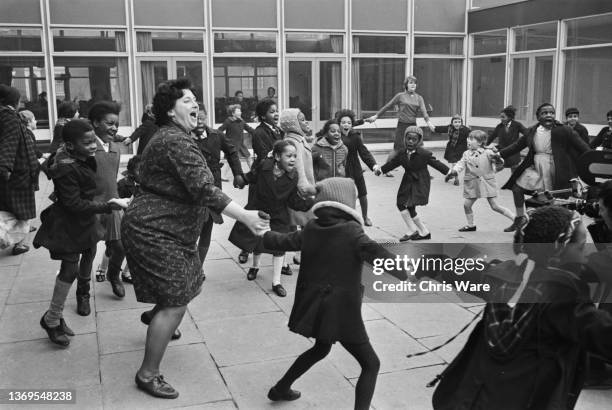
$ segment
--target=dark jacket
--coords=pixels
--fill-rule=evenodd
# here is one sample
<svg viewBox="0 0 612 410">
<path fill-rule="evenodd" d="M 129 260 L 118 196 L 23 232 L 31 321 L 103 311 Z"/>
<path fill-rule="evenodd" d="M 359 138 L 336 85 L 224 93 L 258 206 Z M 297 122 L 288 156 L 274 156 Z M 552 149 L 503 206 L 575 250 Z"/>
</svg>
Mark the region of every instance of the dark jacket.
<svg viewBox="0 0 612 410">
<path fill-rule="evenodd" d="M 202 153 L 210 170 L 213 174 L 214 179 L 214 183 L 218 188 L 222 188 L 221 173 L 221 151 L 223 151 L 234 176 L 243 175 L 242 168 L 236 147 L 228 137 L 204 125 L 204 130 L 207 136 L 204 139 L 197 136 L 193 139 Z"/>
<path fill-rule="evenodd" d="M 78 253 L 91 248 L 103 237 L 104 231 L 96 214 L 111 212 L 111 206 L 105 201 L 93 201 L 97 191 L 95 179 L 97 165 L 95 157 L 89 157 L 84 161 L 73 157 L 61 147 L 55 156 L 51 157 L 48 163 L 47 175 L 53 180 L 55 202 L 41 212 L 41 218 L 42 224 L 38 230 L 33 242 L 36 248 L 43 246 L 53 253 Z"/>
<path fill-rule="evenodd" d="M 317 218 L 309 221 L 303 230 L 288 234 L 268 232 L 264 235 L 263 243 L 266 248 L 285 251 L 302 251 L 302 260 L 299 269 L 294 302 L 289 320 L 289 330 L 307 337 L 326 342 L 363 343 L 369 341 L 361 313 L 362 298 L 364 289 L 362 283 L 362 267 L 364 262 L 372 263 L 375 258 L 396 258 L 366 235 L 360 223 L 348 213 L 333 206 L 338 203 L 328 202 L 326 206 L 318 205 L 314 212 Z M 402 280 L 407 278 L 405 271 L 393 271 L 392 274 Z M 329 253 L 333 248 L 333 258 Z"/>
<path fill-rule="evenodd" d="M 564 124 L 567 125 L 575 131 L 581 138 L 586 144 L 589 144 L 589 134 L 587 128 L 583 125 L 577 121 L 576 126 L 572 127 L 567 123 Z"/>
<path fill-rule="evenodd" d="M 446 126 L 435 126 L 435 133 L 445 133 L 450 137 L 446 147 L 444 155 L 445 160 L 452 164 L 460 160 L 463 154 L 467 149 L 467 139 L 471 129 L 462 125 L 461 126 L 458 131 L 458 136 L 456 140 L 453 140 L 452 135 L 454 128 L 450 125 Z"/>
<path fill-rule="evenodd" d="M 595 149 L 601 147 L 608 150 L 612 150 L 612 131 L 609 126 L 607 126 L 602 128 L 598 134 L 593 140 L 590 144 L 590 148 Z"/>
<path fill-rule="evenodd" d="M 405 172 L 398 190 L 396 204 L 399 209 L 403 209 L 407 206 L 419 206 L 428 204 L 431 181 L 428 166 L 431 166 L 446 176 L 449 170 L 447 166 L 435 158 L 431 152 L 419 146 L 409 159 L 406 151 L 400 152 L 381 168 L 383 173 L 387 173 L 400 166 L 404 168 Z"/>
<path fill-rule="evenodd" d="M 112 141 L 109 142 L 109 149 L 107 153 L 98 140 L 96 153 L 95 155 L 97 167 L 95 180 L 96 188 L 95 200 L 105 202 L 113 198 L 118 198 L 117 180 L 120 162 L 120 148 L 118 144 Z"/>
<path fill-rule="evenodd" d="M 155 119 L 151 116 L 144 112 L 142 119 L 142 124 L 133 132 L 129 138 L 133 141 L 132 142 L 139 140 L 137 152 L 138 155 L 142 154 L 142 153 L 152 137 L 158 130 L 159 128 L 155 123 Z"/>
<path fill-rule="evenodd" d="M 517 269 L 514 262 L 510 260 L 477 274 L 478 278 L 471 277 L 475 270 L 459 279 L 477 283 L 491 283 L 494 291 L 475 294 L 487 301 L 482 320 L 475 327 L 463 349 L 441 375 L 440 384 L 433 395 L 433 408 L 439 409 L 570 409 L 574 407 L 584 381 L 586 350 L 612 359 L 612 316 L 596 308 L 591 301 L 587 284 L 571 272 L 559 269 L 535 268 L 516 307 L 517 311 L 530 312 L 521 318 L 522 325 L 514 321 L 521 329 L 521 338 L 500 339 L 499 336 L 511 334 L 509 327 L 491 325 L 499 322 L 499 314 L 509 309 L 499 296 L 505 287 L 511 287 L 504 295 L 511 296 L 521 281 L 523 268 Z M 496 341 L 516 340 L 511 350 L 501 350 Z M 538 289 L 536 294 L 529 289 Z"/>
<path fill-rule="evenodd" d="M 263 122 L 261 122 L 254 130 L 252 138 L 252 144 L 254 152 L 257 157 L 253 163 L 253 167 L 257 166 L 257 164 L 267 157 L 268 154 L 272 149 L 275 142 L 283 139 L 283 132 L 279 129 L 275 129 L 278 131 L 273 131 L 268 125 Z"/>
<path fill-rule="evenodd" d="M 236 148 L 241 147 L 244 143 L 244 138 L 243 134 L 245 130 L 252 136 L 255 130 L 251 127 L 241 118 L 235 119 L 235 120 L 230 117 L 228 117 L 221 125 L 217 130 L 220 133 L 224 133 L 229 140 Z"/>
<path fill-rule="evenodd" d="M 363 177 L 363 170 L 359 158 L 372 170 L 376 164 L 376 162 L 373 156 L 364 144 L 360 131 L 352 130 L 346 136 L 342 134 L 342 140 L 344 144 L 348 149 L 348 152 L 346 162 L 346 176 L 357 180 Z"/>
<path fill-rule="evenodd" d="M 555 123 L 551 131 L 551 140 L 552 152 L 555 170 L 555 176 L 553 190 L 569 188 L 569 180 L 577 176 L 576 165 L 577 157 L 583 153 L 589 150 L 589 147 L 571 128 L 560 123 Z M 523 148 L 528 148 L 528 154 L 511 176 L 502 189 L 512 189 L 517 180 L 527 168 L 533 165 L 535 152 L 534 143 L 534 139 L 539 123 L 528 129 L 516 142 L 500 151 L 500 155 L 505 159 L 519 153 Z"/>
<path fill-rule="evenodd" d="M 519 134 L 525 135 L 527 130 L 523 124 L 517 121 L 512 120 L 509 127 L 508 127 L 501 123 L 496 126 L 496 127 L 487 139 L 486 144 L 487 146 L 494 142 L 497 138 L 498 142 L 497 145 L 498 149 L 502 149 L 508 147 L 519 139 Z M 514 167 L 520 163 L 520 152 L 518 152 L 504 159 L 504 167 L 507 168 Z"/>
</svg>

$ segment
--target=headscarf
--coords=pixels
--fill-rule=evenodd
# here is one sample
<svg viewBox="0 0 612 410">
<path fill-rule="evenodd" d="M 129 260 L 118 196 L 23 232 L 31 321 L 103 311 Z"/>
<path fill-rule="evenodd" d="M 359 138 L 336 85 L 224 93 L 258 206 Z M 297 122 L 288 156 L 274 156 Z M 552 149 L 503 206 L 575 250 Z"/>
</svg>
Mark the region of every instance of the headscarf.
<svg viewBox="0 0 612 410">
<path fill-rule="evenodd" d="M 301 135 L 303 137 L 305 136 L 302 130 L 298 120 L 298 115 L 301 111 L 296 108 L 289 108 L 283 110 L 280 115 L 279 121 L 279 125 L 282 131 L 286 133 L 292 133 Z"/>
</svg>

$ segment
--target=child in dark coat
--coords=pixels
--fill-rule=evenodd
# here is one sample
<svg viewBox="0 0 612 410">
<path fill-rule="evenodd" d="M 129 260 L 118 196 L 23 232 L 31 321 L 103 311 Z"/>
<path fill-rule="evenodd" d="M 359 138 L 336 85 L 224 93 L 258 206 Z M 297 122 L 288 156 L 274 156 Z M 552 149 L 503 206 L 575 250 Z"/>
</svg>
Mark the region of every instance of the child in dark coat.
<svg viewBox="0 0 612 410">
<path fill-rule="evenodd" d="M 127 208 L 127 201 L 115 198 L 105 202 L 93 202 L 96 190 L 95 175 L 97 166 L 95 156 L 97 146 L 95 134 L 88 121 L 76 119 L 66 124 L 63 131 L 65 144 L 49 162 L 48 174 L 53 180 L 55 202 L 41 213 L 41 225 L 33 242 L 36 248 L 43 246 L 49 250 L 53 260 L 61 260 L 60 270 L 56 279 L 52 299 L 48 310 L 40 320 L 40 325 L 47 331 L 49 338 L 52 342 L 64 347 L 70 344 L 67 334 L 73 337 L 74 333 L 65 323 L 62 312 L 71 286 L 80 271 L 90 272 L 98 241 L 102 238 L 103 232 L 96 214 L 108 214 L 112 211 Z"/>
<path fill-rule="evenodd" d="M 229 116 L 217 130 L 220 133 L 225 133 L 225 135 L 232 143 L 236 149 L 240 158 L 241 159 L 245 159 L 249 168 L 252 166 L 253 161 L 250 153 L 245 144 L 244 137 L 244 131 L 246 131 L 252 136 L 255 130 L 246 123 L 242 118 L 241 104 L 233 104 L 228 107 Z"/>
<path fill-rule="evenodd" d="M 364 233 L 362 216 L 355 210 L 356 190 L 353 181 L 347 178 L 329 178 L 316 184 L 317 194 L 313 211 L 317 218 L 309 221 L 303 230 L 287 234 L 268 232 L 264 235 L 263 243 L 266 248 L 285 251 L 302 251 L 302 257 L 294 302 L 289 321 L 289 330 L 307 337 L 316 339 L 315 345 L 299 356 L 287 372 L 268 393 L 268 398 L 273 401 L 298 399 L 301 393 L 291 389 L 291 385 L 309 369 L 328 354 L 334 342 L 339 342 L 358 361 L 362 370 L 355 390 L 355 409 L 368 409 L 373 395 L 380 363 L 378 358 L 369 341 L 361 314 L 363 287 L 361 283 L 362 262 L 372 263 L 375 258 L 396 258 Z M 393 271 L 392 274 L 402 280 L 408 279 L 405 271 Z M 329 253 L 332 248 L 335 252 L 332 258 Z"/>
<path fill-rule="evenodd" d="M 377 174 L 387 173 L 401 165 L 406 170 L 399 187 L 396 205 L 409 231 L 399 241 L 431 239 L 431 233 L 417 215 L 415 206 L 422 206 L 428 203 L 431 181 L 427 166 L 431 166 L 446 176 L 450 169 L 434 157 L 431 152 L 421 147 L 423 135 L 420 127 L 410 126 L 405 129 L 405 142 L 406 150 L 399 152 L 391 158 L 390 162 L 386 163 Z"/>
<path fill-rule="evenodd" d="M 447 126 L 435 126 L 435 133 L 447 133 L 449 139 L 447 143 L 444 155 L 445 160 L 449 163 L 451 169 L 462 157 L 464 152 L 468 149 L 467 142 L 468 135 L 471 130 L 463 125 L 462 117 L 456 113 L 451 119 L 451 124 Z M 454 185 L 459 186 L 459 181 L 458 176 L 455 176 L 454 181 Z"/>
<path fill-rule="evenodd" d="M 298 192 L 298 175 L 295 167 L 296 157 L 296 149 L 291 141 L 281 140 L 273 144 L 272 158 L 266 158 L 254 169 L 245 176 L 245 182 L 251 185 L 252 194 L 249 195 L 249 201 L 245 209 L 263 211 L 269 215 L 271 230 L 282 233 L 290 232 L 291 223 L 289 213 L 289 208 L 299 211 L 306 211 L 312 207 L 312 200 L 302 198 Z M 286 291 L 280 282 L 281 273 L 290 274 L 289 266 L 285 266 L 285 251 L 272 251 L 261 245 L 261 241 L 248 230 L 243 228 L 243 224 L 236 222 L 229 238 L 231 242 L 242 249 L 253 250 L 253 264 L 247 275 L 247 280 L 254 280 L 257 276 L 261 253 L 271 253 L 273 257 L 273 272 L 272 289 L 280 297 L 286 296 Z"/>
</svg>

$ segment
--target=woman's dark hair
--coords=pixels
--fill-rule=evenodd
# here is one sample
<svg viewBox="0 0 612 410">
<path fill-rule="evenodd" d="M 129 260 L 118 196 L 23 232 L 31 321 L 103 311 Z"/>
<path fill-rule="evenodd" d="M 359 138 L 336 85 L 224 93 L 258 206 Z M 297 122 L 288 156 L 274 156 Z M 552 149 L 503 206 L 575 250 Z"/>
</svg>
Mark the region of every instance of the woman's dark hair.
<svg viewBox="0 0 612 410">
<path fill-rule="evenodd" d="M 191 81 L 186 78 L 179 78 L 181 79 L 171 80 L 159 84 L 157 91 L 153 99 L 153 111 L 157 125 L 160 126 L 168 124 L 171 122 L 171 118 L 168 116 L 168 112 L 175 106 L 177 100 L 183 96 L 183 89 L 190 89 L 193 93 Z"/>
<path fill-rule="evenodd" d="M 343 109 L 335 113 L 335 118 L 340 124 L 340 120 L 344 117 L 349 117 L 353 126 L 355 123 L 355 112 L 349 109 Z"/>
<path fill-rule="evenodd" d="M 0 104 L 4 105 L 11 106 L 17 110 L 21 96 L 19 91 L 17 88 L 1 84 L 0 83 Z"/>
<path fill-rule="evenodd" d="M 554 106 L 550 103 L 546 102 L 537 107 L 536 112 L 536 116 L 539 116 L 541 111 L 543 108 L 548 106 L 553 108 L 554 110 Z"/>
<path fill-rule="evenodd" d="M 327 135 L 328 132 L 332 125 L 337 124 L 335 125 L 339 125 L 339 121 L 338 120 L 334 118 L 334 119 L 327 120 L 323 127 L 317 134 L 318 135 L 324 136 Z"/>
<path fill-rule="evenodd" d="M 126 166 L 128 175 L 130 175 L 135 176 L 137 173 L 137 169 L 140 164 L 142 159 L 142 155 L 134 155 L 134 156 L 130 158 Z"/>
<path fill-rule="evenodd" d="M 119 104 L 111 101 L 99 101 L 94 103 L 89 110 L 88 116 L 89 120 L 93 123 L 97 121 L 102 121 L 106 115 L 111 114 L 119 115 L 121 109 Z"/>
<path fill-rule="evenodd" d="M 260 122 L 264 122 L 265 120 L 266 115 L 271 106 L 276 104 L 277 103 L 272 100 L 261 100 L 257 105 L 255 110 L 257 115 Z"/>
<path fill-rule="evenodd" d="M 75 119 L 65 124 L 62 131 L 62 138 L 64 142 L 69 142 L 74 143 L 79 139 L 83 138 L 84 134 L 94 130 L 89 120 L 83 119 Z"/>
<path fill-rule="evenodd" d="M 281 156 L 287 146 L 291 146 L 295 148 L 295 144 L 291 141 L 285 140 L 280 140 L 275 142 L 273 146 L 272 153 L 273 157 L 277 157 L 275 156 L 277 155 Z"/>
<path fill-rule="evenodd" d="M 516 108 L 511 105 L 505 107 L 501 112 L 505 114 L 509 119 L 514 120 L 515 118 L 516 112 Z"/>
<path fill-rule="evenodd" d="M 611 110 L 606 113 L 606 117 L 608 117 L 612 116 L 612 110 Z"/>
<path fill-rule="evenodd" d="M 78 106 L 76 102 L 70 101 L 66 101 L 61 103 L 58 107 L 58 118 L 65 118 L 69 119 L 73 118 L 78 110 Z"/>
</svg>

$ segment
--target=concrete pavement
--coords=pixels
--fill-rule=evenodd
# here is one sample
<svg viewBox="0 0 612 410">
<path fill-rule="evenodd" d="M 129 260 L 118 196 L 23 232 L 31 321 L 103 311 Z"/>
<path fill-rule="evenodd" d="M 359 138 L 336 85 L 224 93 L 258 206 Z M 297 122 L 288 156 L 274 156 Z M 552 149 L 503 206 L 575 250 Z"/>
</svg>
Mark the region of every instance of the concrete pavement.
<svg viewBox="0 0 612 410">
<path fill-rule="evenodd" d="M 207 277 L 202 294 L 191 303 L 181 326 L 183 338 L 170 344 L 162 365 L 163 375 L 181 392 L 177 400 L 154 399 L 136 389 L 133 376 L 142 359 L 146 329 L 139 321 L 140 314 L 150 307 L 136 302 L 132 287 L 126 284 L 126 298 L 119 300 L 113 296 L 108 282 L 94 284 L 92 316 L 77 316 L 73 290 L 65 310 L 66 321 L 77 334 L 67 350 L 58 349 L 50 343 L 37 321 L 47 308 L 59 263 L 50 260 L 46 250 L 38 249 L 19 256 L 11 256 L 7 250 L 0 251 L 0 388 L 29 389 L 60 388 L 77 389 L 77 406 L 61 408 L 96 409 L 155 409 L 178 408 L 218 409 L 313 408 L 352 408 L 355 383 L 359 374 L 358 364 L 337 344 L 330 355 L 294 384 L 303 394 L 296 402 L 273 404 L 266 399 L 267 391 L 299 354 L 311 345 L 311 341 L 290 332 L 286 327 L 294 293 L 296 275 L 282 278 L 289 297 L 279 298 L 271 292 L 271 256 L 262 257 L 263 266 L 256 281 L 250 282 L 244 277 L 250 264 L 240 265 L 237 261 L 238 250 L 226 240 L 233 223 L 228 222 L 214 226 L 212 245 L 205 266 Z M 373 403 L 375 409 L 430 408 L 432 390 L 424 385 L 436 376 L 463 346 L 468 333 L 437 352 L 410 358 L 405 355 L 433 347 L 449 338 L 478 312 L 481 305 L 477 303 L 450 303 L 440 296 L 439 303 L 364 303 L 363 313 L 369 335 L 382 363 Z M 462 188 L 444 183 L 441 175 L 432 170 L 434 176 L 429 206 L 417 210 L 432 231 L 433 242 L 509 242 L 513 235 L 500 232 L 510 222 L 489 210 L 485 200 L 476 203 L 475 210 L 478 232 L 461 233 L 456 230 L 465 223 L 462 206 Z M 395 197 L 402 171 L 396 170 L 394 178 L 376 177 L 367 171 L 366 178 L 369 192 L 370 216 L 375 226 L 366 230 L 372 238 L 385 241 L 404 235 L 403 223 L 395 207 Z M 584 391 L 579 402 L 579 409 L 606 408 L 612 400 L 612 392 Z M 38 195 L 39 211 L 48 205 L 46 198 L 53 186 L 43 177 Z M 241 204 L 246 203 L 246 190 L 238 191 L 226 184 L 227 193 Z M 500 198 L 501 205 L 512 207 L 510 192 L 502 191 Z M 103 253 L 100 246 L 94 269 Z M 507 171 L 503 171 L 498 180 L 507 179 Z M 380 163 L 385 155 L 376 155 Z"/>
</svg>

